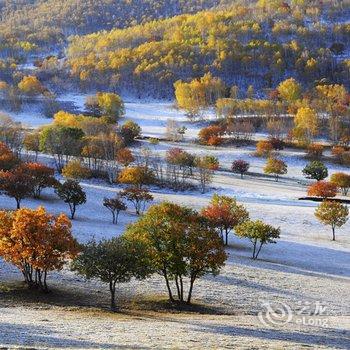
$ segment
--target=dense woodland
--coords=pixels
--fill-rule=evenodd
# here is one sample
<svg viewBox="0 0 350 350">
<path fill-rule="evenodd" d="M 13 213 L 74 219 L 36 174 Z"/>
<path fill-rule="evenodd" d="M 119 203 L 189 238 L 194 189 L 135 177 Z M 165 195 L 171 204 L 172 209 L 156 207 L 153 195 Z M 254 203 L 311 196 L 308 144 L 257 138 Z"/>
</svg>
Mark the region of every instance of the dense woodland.
<svg viewBox="0 0 350 350">
<path fill-rule="evenodd" d="M 53 0 L 18 0 L 12 1 L 4 0 L 0 2 L 1 20 L 0 28 L 1 36 L 1 55 L 25 54 L 27 52 L 47 51 L 51 49 L 56 50 L 65 44 L 69 35 L 85 34 L 100 30 L 116 28 L 123 28 L 156 19 L 169 17 L 184 13 L 196 12 L 219 4 L 220 0 L 194 0 L 190 1 L 178 0 L 165 1 L 153 0 L 66 0 L 59 1 Z"/>
<path fill-rule="evenodd" d="M 96 85 L 101 81 L 109 81 L 110 88 L 137 92 L 142 96 L 150 93 L 159 97 L 172 97 L 174 83 L 180 79 L 198 78 L 209 72 L 223 80 L 228 86 L 237 85 L 245 89 L 252 84 L 261 95 L 265 89 L 272 88 L 285 78 L 294 77 L 306 85 L 312 85 L 315 81 L 323 79 L 332 82 L 343 83 L 349 81 L 349 64 L 348 55 L 350 27 L 348 23 L 340 21 L 339 15 L 349 10 L 349 4 L 332 2 L 332 6 L 326 3 L 294 1 L 290 4 L 280 1 L 267 2 L 260 1 L 251 5 L 235 5 L 227 9 L 202 12 L 192 15 L 183 15 L 163 20 L 154 21 L 123 30 L 115 29 L 109 32 L 99 32 L 84 36 L 72 36 L 68 49 L 68 64 L 72 74 L 87 86 Z"/>
</svg>

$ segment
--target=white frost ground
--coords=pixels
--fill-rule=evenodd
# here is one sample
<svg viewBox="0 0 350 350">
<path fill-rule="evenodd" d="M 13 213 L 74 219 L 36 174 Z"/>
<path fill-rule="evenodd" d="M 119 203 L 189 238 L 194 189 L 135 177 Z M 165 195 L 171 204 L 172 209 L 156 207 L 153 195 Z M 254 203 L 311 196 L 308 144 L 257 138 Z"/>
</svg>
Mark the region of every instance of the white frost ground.
<svg viewBox="0 0 350 350">
<path fill-rule="evenodd" d="M 231 316 L 164 314 L 160 313 L 138 316 L 121 315 L 115 316 L 49 305 L 36 308 L 25 305 L 13 306 L 0 304 L 0 345 L 6 347 L 25 346 L 37 348 L 102 348 L 224 348 L 269 349 L 286 348 L 290 349 L 311 348 L 350 348 L 350 222 L 337 231 L 337 242 L 330 241 L 330 228 L 322 226 L 313 215 L 317 203 L 297 201 L 298 197 L 305 195 L 305 188 L 301 183 L 301 170 L 306 162 L 299 153 L 288 150 L 280 154 L 289 164 L 288 178 L 277 183 L 270 179 L 249 177 L 243 180 L 223 172 L 215 176 L 214 190 L 204 195 L 194 192 L 177 193 L 152 188 L 156 201 L 169 200 L 199 209 L 208 203 L 214 191 L 235 196 L 246 205 L 253 217 L 281 227 L 283 236 L 277 244 L 264 247 L 259 261 L 251 261 L 251 242 L 231 237 L 228 262 L 220 275 L 216 277 L 205 277 L 195 285 L 194 297 L 197 301 L 218 307 Z M 119 225 L 112 225 L 110 214 L 101 204 L 104 197 L 113 196 L 120 188 L 96 181 L 87 181 L 82 184 L 87 193 L 87 204 L 78 208 L 77 218 L 73 223 L 73 232 L 80 242 L 84 242 L 94 236 L 98 239 L 120 234 L 128 223 L 137 219 L 130 206 L 127 213 L 121 213 Z M 276 301 L 286 303 L 294 310 L 300 310 L 305 303 L 321 302 L 327 307 L 326 312 L 330 322 L 328 327 L 302 327 L 293 322 L 283 327 L 270 328 L 262 325 L 256 317 L 264 301 Z M 251 160 L 253 172 L 261 172 L 265 160 L 251 156 L 252 149 L 229 148 L 201 150 L 197 145 L 183 144 L 184 148 L 196 153 L 208 151 L 219 157 L 223 167 L 227 168 L 234 159 L 242 158 Z M 106 287 L 95 281 L 87 282 L 66 270 L 59 273 L 50 274 L 49 284 L 53 286 L 66 285 L 93 295 L 105 295 L 107 305 L 108 297 Z M 161 130 L 161 115 L 169 115 L 170 111 L 162 112 L 164 106 L 154 104 L 153 109 L 137 104 L 128 104 L 128 111 L 139 121 L 144 118 L 144 132 L 156 130 L 154 136 Z M 131 283 L 120 287 L 120 297 L 165 295 L 164 284 L 160 277 L 155 276 L 147 281 Z M 42 204 L 52 213 L 68 212 L 68 207 L 57 199 L 51 191 L 45 191 L 43 201 L 25 200 L 22 205 L 34 208 Z M 0 266 L 0 281 L 22 279 L 16 269 L 2 262 Z M 14 200 L 1 196 L 0 203 L 1 208 L 14 208 Z M 163 154 L 171 145 L 162 143 L 154 150 Z M 330 165 L 331 171 L 348 169 Z M 26 124 L 37 125 L 30 116 Z"/>
</svg>

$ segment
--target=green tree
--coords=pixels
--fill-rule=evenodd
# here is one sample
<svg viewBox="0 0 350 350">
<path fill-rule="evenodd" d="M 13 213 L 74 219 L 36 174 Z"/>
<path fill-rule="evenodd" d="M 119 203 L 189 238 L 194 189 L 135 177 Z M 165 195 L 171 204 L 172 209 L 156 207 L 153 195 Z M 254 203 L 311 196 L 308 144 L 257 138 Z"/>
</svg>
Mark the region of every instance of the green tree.
<svg viewBox="0 0 350 350">
<path fill-rule="evenodd" d="M 236 227 L 235 231 L 237 235 L 242 238 L 248 238 L 252 242 L 253 246 L 253 259 L 257 259 L 263 245 L 270 243 L 276 243 L 276 239 L 280 238 L 280 228 L 276 228 L 261 221 L 257 220 L 258 221 L 246 221 L 240 225 Z"/>
<path fill-rule="evenodd" d="M 122 237 L 117 237 L 107 240 L 103 240 L 99 242 L 91 241 L 86 244 L 81 246 L 81 252 L 72 263 L 72 269 L 88 279 L 98 279 L 105 283 L 108 283 L 111 297 L 111 309 L 116 311 L 116 306 L 115 297 L 117 284 L 129 282 L 133 276 L 138 279 L 143 279 L 150 275 L 153 271 L 143 242 L 134 240 L 129 242 Z"/>
<path fill-rule="evenodd" d="M 165 280 L 170 300 L 175 301 L 175 293 L 177 293 L 177 299 L 181 302 L 187 301 L 187 304 L 191 302 L 194 284 L 197 279 L 207 274 L 217 275 L 220 269 L 224 264 L 227 257 L 220 238 L 214 230 L 210 228 L 206 220 L 193 210 L 189 208 L 166 202 L 159 205 L 152 206 L 137 222 L 129 226 L 125 235 L 126 239 L 144 242 L 147 246 L 148 252 L 154 268 Z M 188 280 L 188 290 L 187 297 L 185 297 L 185 287 L 186 277 Z M 171 281 L 175 283 L 176 291 L 174 294 Z"/>
<path fill-rule="evenodd" d="M 302 172 L 303 172 L 304 176 L 309 179 L 314 179 L 318 181 L 324 180 L 324 179 L 328 177 L 328 170 L 327 168 L 322 162 L 318 161 L 313 161 L 308 164 L 305 167 Z"/>
<path fill-rule="evenodd" d="M 71 214 L 71 219 L 73 220 L 75 215 L 76 209 L 76 207 L 85 203 L 86 203 L 86 195 L 79 183 L 73 180 L 68 180 L 62 184 L 57 185 L 55 192 L 59 197 L 62 200 L 69 205 L 70 210 Z"/>
<path fill-rule="evenodd" d="M 57 169 L 60 173 L 63 167 L 64 159 L 68 160 L 69 156 L 79 156 L 81 152 L 82 144 L 84 133 L 81 129 L 77 128 L 65 127 L 53 125 L 49 125 L 44 127 L 41 131 L 40 136 L 40 150 L 44 152 L 48 153 L 54 156 Z"/>
</svg>

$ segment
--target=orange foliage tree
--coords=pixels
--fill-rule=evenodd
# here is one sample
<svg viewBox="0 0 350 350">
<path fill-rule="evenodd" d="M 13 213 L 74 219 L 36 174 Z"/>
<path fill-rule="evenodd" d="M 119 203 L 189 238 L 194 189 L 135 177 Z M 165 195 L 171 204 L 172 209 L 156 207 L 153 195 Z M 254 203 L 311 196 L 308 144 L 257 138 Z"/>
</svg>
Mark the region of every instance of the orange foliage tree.
<svg viewBox="0 0 350 350">
<path fill-rule="evenodd" d="M 25 173 L 30 176 L 31 180 L 33 196 L 35 198 L 40 198 L 41 193 L 44 188 L 50 187 L 54 187 L 58 183 L 54 176 L 54 169 L 46 166 L 40 163 L 26 163 L 22 165 L 22 167 Z"/>
<path fill-rule="evenodd" d="M 211 226 L 218 230 L 221 237 L 224 241 L 226 246 L 228 244 L 228 236 L 231 231 L 238 225 L 249 219 L 249 214 L 245 207 L 237 203 L 236 199 L 226 196 L 220 196 L 215 194 L 212 199 L 210 203 L 207 207 L 202 210 L 202 215 L 209 220 Z M 223 239 L 225 234 L 225 240 Z"/>
<path fill-rule="evenodd" d="M 201 144 L 212 146 L 217 146 L 221 144 L 222 144 L 223 140 L 221 136 L 223 132 L 222 127 L 218 125 L 213 125 L 204 128 L 200 130 L 198 137 Z"/>
<path fill-rule="evenodd" d="M 262 141 L 258 141 L 256 145 L 256 155 L 261 157 L 264 156 L 269 156 L 273 150 L 273 146 L 271 142 L 270 141 L 260 140 Z"/>
<path fill-rule="evenodd" d="M 19 164 L 19 160 L 13 153 L 4 143 L 0 142 L 0 170 L 5 170 L 5 171 L 13 169 L 13 168 Z"/>
<path fill-rule="evenodd" d="M 33 186 L 32 177 L 25 171 L 23 167 L 19 167 L 11 171 L 0 171 L 0 191 L 7 196 L 16 199 L 17 209 L 20 209 L 20 205 L 23 199 L 31 196 L 33 192 Z"/>
<path fill-rule="evenodd" d="M 335 197 L 337 193 L 337 186 L 333 183 L 332 183 L 325 181 L 319 181 L 314 184 L 308 187 L 308 192 L 307 192 L 309 196 L 312 196 L 324 198 L 328 198 Z"/>
<path fill-rule="evenodd" d="M 23 209 L 13 212 L 0 211 L 0 256 L 20 269 L 23 274 L 26 283 L 31 287 L 35 286 L 47 291 L 47 274 L 49 271 L 62 269 L 66 261 L 76 256 L 78 252 L 77 242 L 73 237 L 71 231 L 71 224 L 68 218 L 63 214 L 57 217 L 47 213 L 43 207 L 39 207 L 37 210 Z"/>
<path fill-rule="evenodd" d="M 127 167 L 132 163 L 136 160 L 135 159 L 130 149 L 126 148 L 121 148 L 123 149 L 118 150 L 116 155 L 117 161 L 125 167 Z"/>
</svg>

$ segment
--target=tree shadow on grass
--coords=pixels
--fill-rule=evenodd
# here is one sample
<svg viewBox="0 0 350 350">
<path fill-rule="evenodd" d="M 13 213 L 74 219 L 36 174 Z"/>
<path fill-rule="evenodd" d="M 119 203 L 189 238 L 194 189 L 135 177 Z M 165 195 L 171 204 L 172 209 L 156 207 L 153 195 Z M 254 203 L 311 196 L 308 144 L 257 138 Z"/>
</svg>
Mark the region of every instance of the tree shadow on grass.
<svg viewBox="0 0 350 350">
<path fill-rule="evenodd" d="M 68 337 L 64 338 L 61 334 L 54 331 L 48 327 L 42 325 L 38 326 L 34 326 L 31 324 L 22 324 L 2 323 L 0 322 L 0 345 L 3 346 L 15 347 L 22 346 L 32 346 L 34 349 L 38 347 L 46 347 L 58 349 L 70 348 L 91 349 L 141 349 L 144 347 L 108 343 L 102 342 L 93 342 L 93 341 L 73 339 Z"/>
</svg>

